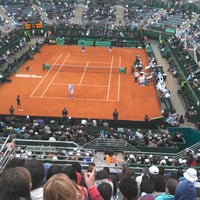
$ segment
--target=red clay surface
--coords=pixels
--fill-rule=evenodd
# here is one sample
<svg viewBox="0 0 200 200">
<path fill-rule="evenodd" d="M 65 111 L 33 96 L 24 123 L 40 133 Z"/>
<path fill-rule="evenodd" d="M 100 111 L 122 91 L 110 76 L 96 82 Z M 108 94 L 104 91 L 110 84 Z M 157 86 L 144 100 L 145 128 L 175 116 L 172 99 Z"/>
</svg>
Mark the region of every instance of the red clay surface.
<svg viewBox="0 0 200 200">
<path fill-rule="evenodd" d="M 140 55 L 144 66 L 148 65 L 146 54 L 144 49 L 122 48 L 113 48 L 112 53 L 110 55 L 107 47 L 86 47 L 86 53 L 82 54 L 80 46 L 58 46 L 54 45 L 50 46 L 46 45 L 41 48 L 41 52 L 34 55 L 34 59 L 26 62 L 11 78 L 12 83 L 3 83 L 0 87 L 0 114 L 9 114 L 9 108 L 12 104 L 15 109 L 15 114 L 20 115 L 47 116 L 61 116 L 61 111 L 65 105 L 68 110 L 69 116 L 79 118 L 93 118 L 112 119 L 112 112 L 116 107 L 119 113 L 119 120 L 143 120 L 146 113 L 151 118 L 153 118 L 161 116 L 160 107 L 153 81 L 147 86 L 141 86 L 133 81 L 133 75 L 130 75 L 130 69 L 137 55 Z M 84 71 L 84 68 L 91 68 L 99 67 L 114 68 L 110 70 L 105 69 L 106 72 L 95 73 Z M 68 95 L 68 84 L 73 83 L 75 87 L 74 100 L 70 99 Z M 23 111 L 17 111 L 16 98 L 20 94 Z M 127 74 L 114 72 L 117 67 L 127 67 Z M 45 63 L 52 64 L 50 70 L 43 70 L 42 66 Z M 81 70 L 69 71 L 70 66 L 77 66 Z M 33 69 L 26 71 L 27 65 Z"/>
</svg>

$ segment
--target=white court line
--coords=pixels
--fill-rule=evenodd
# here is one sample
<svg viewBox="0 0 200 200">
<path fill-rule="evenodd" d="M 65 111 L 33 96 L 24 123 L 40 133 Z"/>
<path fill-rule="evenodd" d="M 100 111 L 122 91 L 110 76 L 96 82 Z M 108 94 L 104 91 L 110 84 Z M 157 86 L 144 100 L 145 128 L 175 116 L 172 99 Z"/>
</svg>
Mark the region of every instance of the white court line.
<svg viewBox="0 0 200 200">
<path fill-rule="evenodd" d="M 84 66 L 84 70 L 82 76 L 80 80 L 79 85 L 81 85 L 86 72 L 87 68 L 89 64 L 89 62 L 87 62 L 85 68 Z"/>
<path fill-rule="evenodd" d="M 53 77 L 44 91 L 41 96 L 42 99 L 43 97 L 48 89 L 49 89 L 50 86 L 56 77 L 62 67 L 63 63 L 65 63 L 68 58 L 69 58 L 70 54 L 67 54 L 67 56 L 63 62 L 62 64 L 54 75 Z"/>
<path fill-rule="evenodd" d="M 107 92 L 107 96 L 106 100 L 110 99 L 109 98 L 110 89 L 112 74 L 113 60 L 113 54 L 112 56 L 111 65 L 109 77 L 108 87 Z"/>
<path fill-rule="evenodd" d="M 120 80 L 121 76 L 119 72 L 118 79 L 118 102 L 120 98 Z M 121 56 L 119 56 L 119 67 L 121 67 Z"/>
<path fill-rule="evenodd" d="M 103 58 L 107 57 L 111 57 L 110 56 L 109 52 L 108 54 L 100 54 L 102 55 L 96 54 L 89 54 L 87 52 L 87 48 L 86 51 L 84 55 L 84 57 L 87 57 L 87 54 L 88 56 L 101 57 L 105 57 Z M 83 54 L 73 54 L 74 57 L 74 55 L 77 56 L 83 56 Z"/>
<path fill-rule="evenodd" d="M 78 84 L 73 84 L 74 86 L 78 85 L 76 86 L 81 86 L 86 87 L 84 86 L 95 87 L 109 87 L 106 85 L 96 85 L 92 84 L 94 85 L 86 84 L 80 84 L 82 85 Z M 65 86 L 67 84 L 61 83 L 52 83 L 52 85 L 56 85 L 61 86 L 61 85 Z"/>
<path fill-rule="evenodd" d="M 51 70 L 51 66 L 50 68 L 43 78 L 36 87 L 31 94 L 30 97 L 34 96 L 33 95 L 40 86 L 45 79 L 47 77 Z M 57 64 L 56 63 L 60 58 L 63 54 L 60 54 L 57 58 L 53 65 Z M 41 68 L 42 68 L 42 67 L 41 66 Z"/>
<path fill-rule="evenodd" d="M 95 101 L 110 102 L 118 102 L 118 100 L 113 100 L 99 99 L 93 99 L 79 98 L 74 98 L 74 100 L 87 101 Z M 44 100 L 45 98 L 48 99 L 65 99 L 63 100 L 68 99 L 72 99 L 69 97 L 54 97 L 47 96 L 43 97 Z M 42 98 L 40 96 L 34 96 L 31 98 Z"/>
<path fill-rule="evenodd" d="M 67 63 L 78 63 L 83 62 L 86 63 L 84 62 L 96 63 L 94 64 L 99 63 L 105 64 L 106 63 L 110 64 L 110 61 L 83 61 L 77 60 L 79 61 L 70 61 Z M 58 65 L 59 65 L 59 64 L 58 63 Z"/>
</svg>

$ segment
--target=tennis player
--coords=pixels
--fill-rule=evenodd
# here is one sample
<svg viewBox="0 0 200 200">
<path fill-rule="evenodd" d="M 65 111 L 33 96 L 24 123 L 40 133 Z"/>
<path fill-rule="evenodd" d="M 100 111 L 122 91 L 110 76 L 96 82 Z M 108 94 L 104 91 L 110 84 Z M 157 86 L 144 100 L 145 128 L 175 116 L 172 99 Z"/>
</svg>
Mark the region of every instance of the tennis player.
<svg viewBox="0 0 200 200">
<path fill-rule="evenodd" d="M 112 45 L 110 45 L 109 48 L 109 53 L 112 54 Z"/>
<path fill-rule="evenodd" d="M 74 99 L 74 85 L 70 83 L 68 86 L 68 90 L 70 98 L 73 99 Z"/>
<path fill-rule="evenodd" d="M 82 53 L 85 54 L 85 47 L 86 46 L 82 45 Z"/>
</svg>

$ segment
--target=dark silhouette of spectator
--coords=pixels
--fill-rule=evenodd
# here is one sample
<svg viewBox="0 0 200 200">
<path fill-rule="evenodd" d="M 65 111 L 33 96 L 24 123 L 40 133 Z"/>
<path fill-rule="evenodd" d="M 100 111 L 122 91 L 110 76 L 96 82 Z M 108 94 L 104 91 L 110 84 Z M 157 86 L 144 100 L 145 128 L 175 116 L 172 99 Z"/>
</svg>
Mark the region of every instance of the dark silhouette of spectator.
<svg viewBox="0 0 200 200">
<path fill-rule="evenodd" d="M 42 161 L 34 159 L 30 159 L 32 160 L 27 160 L 25 163 L 25 167 L 28 169 L 31 174 L 32 184 L 31 196 L 32 200 L 43 200 L 43 190 L 44 172 L 44 167 Z"/>
<path fill-rule="evenodd" d="M 15 167 L 6 170 L 1 174 L 0 179 L 0 199 L 3 200 L 18 200 L 22 199 L 27 200 L 31 200 L 30 192 L 31 188 L 31 176 L 29 172 L 26 168 L 22 167 Z"/>
<path fill-rule="evenodd" d="M 47 181 L 54 175 L 62 172 L 62 167 L 59 165 L 54 164 L 49 167 L 51 168 L 49 168 L 47 173 L 46 180 Z"/>
<path fill-rule="evenodd" d="M 138 194 L 137 182 L 133 179 L 130 177 L 126 177 L 124 178 L 120 181 L 118 187 L 119 185 L 119 189 L 124 198 L 124 199 L 129 200 L 137 200 Z"/>
<path fill-rule="evenodd" d="M 104 200 L 110 200 L 112 196 L 112 188 L 110 184 L 106 182 L 103 182 L 97 186 L 97 188 Z"/>
<path fill-rule="evenodd" d="M 24 167 L 25 161 L 26 160 L 21 158 L 15 157 L 11 159 L 10 159 L 7 164 L 6 163 L 5 169 L 8 169 L 16 167 Z"/>
</svg>

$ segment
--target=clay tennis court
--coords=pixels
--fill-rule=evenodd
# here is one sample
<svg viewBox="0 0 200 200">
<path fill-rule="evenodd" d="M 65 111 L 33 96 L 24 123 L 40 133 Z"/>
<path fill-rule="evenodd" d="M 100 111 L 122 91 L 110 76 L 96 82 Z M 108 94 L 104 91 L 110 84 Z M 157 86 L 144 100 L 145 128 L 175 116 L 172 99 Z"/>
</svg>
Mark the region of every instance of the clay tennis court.
<svg viewBox="0 0 200 200">
<path fill-rule="evenodd" d="M 0 88 L 1 97 L 0 102 L 1 107 L 0 114 L 8 114 L 10 105 L 14 106 L 16 115 L 49 116 L 61 116 L 61 111 L 65 105 L 68 110 L 70 116 L 76 118 L 91 118 L 112 119 L 112 112 L 116 107 L 119 113 L 119 120 L 143 120 L 146 113 L 151 118 L 160 117 L 160 107 L 153 81 L 147 86 L 141 86 L 137 83 L 134 83 L 133 76 L 129 73 L 137 54 L 141 57 L 142 62 L 145 67 L 149 64 L 144 49 L 130 48 L 118 48 L 113 47 L 111 55 L 107 47 L 86 47 L 86 52 L 83 54 L 80 46 L 68 46 L 44 45 L 39 53 L 36 53 L 33 60 L 28 60 L 11 78 L 12 82 L 2 84 Z M 68 95 L 68 84 L 71 83 L 75 86 L 74 96 L 74 100 L 70 99 Z M 20 94 L 23 111 L 17 111 L 16 98 Z M 126 67 L 126 73 L 121 73 L 119 67 Z M 50 64 L 50 69 L 43 69 L 43 64 Z M 26 66 L 30 66 L 31 70 L 26 70 Z"/>
</svg>

